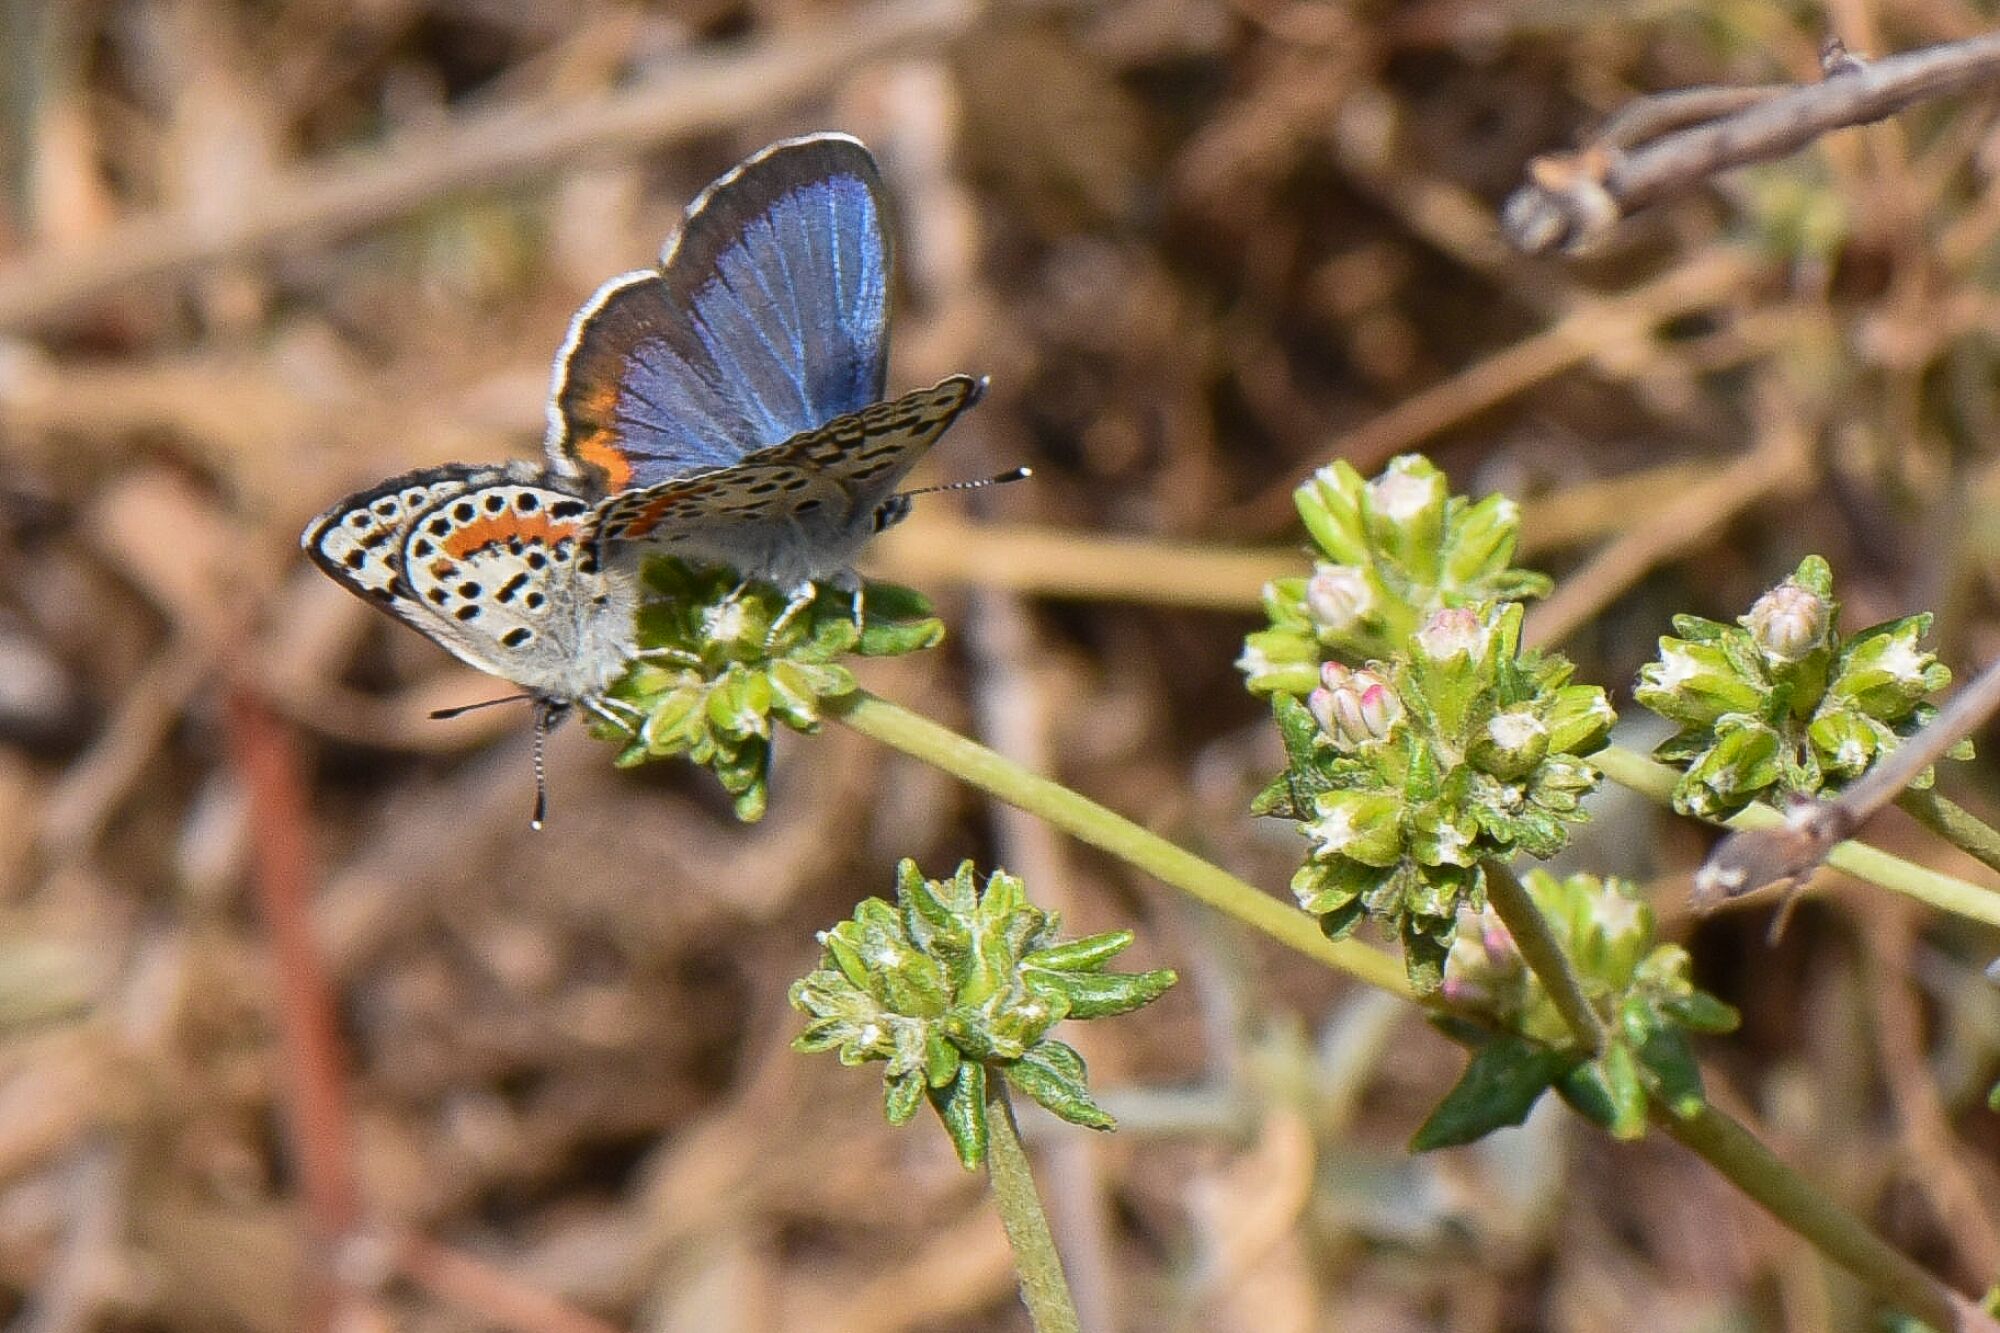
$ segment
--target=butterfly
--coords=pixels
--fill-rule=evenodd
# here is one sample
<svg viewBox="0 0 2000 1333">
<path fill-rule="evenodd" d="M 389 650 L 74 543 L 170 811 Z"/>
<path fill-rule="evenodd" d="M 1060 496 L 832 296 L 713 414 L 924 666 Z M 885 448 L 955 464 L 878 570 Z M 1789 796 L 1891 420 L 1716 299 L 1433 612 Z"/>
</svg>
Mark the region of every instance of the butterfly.
<svg viewBox="0 0 2000 1333">
<path fill-rule="evenodd" d="M 545 809 L 540 742 L 551 725 L 578 706 L 622 725 L 606 692 L 640 651 L 635 638 L 639 555 L 661 551 L 787 589 L 792 615 L 827 581 L 860 593 L 850 565 L 867 537 L 907 515 L 910 495 L 895 488 L 985 385 L 963 374 L 885 402 L 891 250 L 884 185 L 868 149 L 847 134 L 822 133 L 773 143 L 716 180 L 694 199 L 656 266 L 610 278 L 575 315 L 553 366 L 543 464 L 450 465 L 407 473 L 342 499 L 306 526 L 301 545 L 325 573 L 473 666 L 518 685 L 536 707 L 536 827 Z"/>
</svg>

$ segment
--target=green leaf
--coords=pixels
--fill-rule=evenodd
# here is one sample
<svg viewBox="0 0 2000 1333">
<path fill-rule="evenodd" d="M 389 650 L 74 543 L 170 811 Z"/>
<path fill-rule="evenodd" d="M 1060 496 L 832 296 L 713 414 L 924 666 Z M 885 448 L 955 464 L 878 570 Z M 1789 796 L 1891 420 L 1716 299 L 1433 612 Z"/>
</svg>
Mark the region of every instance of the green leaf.
<svg viewBox="0 0 2000 1333">
<path fill-rule="evenodd" d="M 1319 643 L 1304 629 L 1275 628 L 1252 632 L 1245 637 L 1245 647 L 1235 664 L 1246 676 L 1246 686 L 1253 694 L 1266 695 L 1276 693 L 1306 694 L 1318 684 Z"/>
<path fill-rule="evenodd" d="M 1000 1066 L 1000 1070 L 1010 1084 L 1064 1120 L 1090 1128 L 1108 1130 L 1115 1127 L 1115 1120 L 1095 1104 L 1088 1095 L 1083 1061 L 1072 1048 L 1061 1042 L 1045 1041 L 1028 1050 L 1019 1060 Z"/>
<path fill-rule="evenodd" d="M 860 950 L 858 938 L 859 928 L 848 922 L 844 922 L 821 934 L 821 943 L 826 955 L 850 984 L 862 990 L 868 989 L 871 983 L 868 965 Z"/>
<path fill-rule="evenodd" d="M 1320 468 L 1308 482 L 1295 491 L 1294 500 L 1302 521 L 1318 546 L 1335 564 L 1367 565 L 1369 553 L 1360 513 L 1361 495 L 1364 483 L 1358 472 L 1344 460 L 1336 460 L 1333 464 Z"/>
<path fill-rule="evenodd" d="M 1134 941 L 1134 933 L 1129 930 L 1119 930 L 1083 937 L 1034 951 L 1023 958 L 1024 965 L 1052 971 L 1077 972 L 1100 970 Z"/>
<path fill-rule="evenodd" d="M 1444 964 L 1449 951 L 1449 941 L 1439 939 L 1423 927 L 1418 918 L 1406 916 L 1401 934 L 1407 977 L 1413 989 L 1422 996 L 1433 993 L 1442 985 Z"/>
<path fill-rule="evenodd" d="M 1557 1050 L 1510 1035 L 1497 1036 L 1474 1052 L 1462 1076 L 1413 1136 L 1410 1146 L 1416 1153 L 1474 1142 L 1495 1130 L 1521 1124 L 1538 1099 L 1578 1058 L 1572 1053 Z"/>
<path fill-rule="evenodd" d="M 1355 910 L 1365 909 L 1364 896 L 1393 877 L 1393 873 L 1336 858 L 1325 863 L 1307 862 L 1292 876 L 1291 887 L 1299 906 L 1304 910 L 1321 918 L 1322 929 L 1329 932 L 1329 938 L 1340 938 L 1353 926 Z"/>
<path fill-rule="evenodd" d="M 1607 1131 L 1616 1121 L 1618 1112 L 1614 1099 L 1601 1070 L 1594 1062 L 1584 1062 L 1576 1065 L 1556 1080 L 1555 1086 L 1559 1094 L 1580 1115 Z"/>
<path fill-rule="evenodd" d="M 1403 817 L 1404 799 L 1393 792 L 1337 791 L 1321 792 L 1314 800 L 1315 818 L 1304 826 L 1314 843 L 1318 854 L 1335 856 L 1379 869 L 1394 866 L 1404 851 Z"/>
<path fill-rule="evenodd" d="M 1740 1015 L 1734 1007 L 1704 992 L 1697 990 L 1688 994 L 1665 997 L 1658 1002 L 1662 1012 L 1692 1031 L 1705 1034 L 1724 1034 L 1734 1031 L 1740 1023 Z"/>
<path fill-rule="evenodd" d="M 810 1054 L 824 1051 L 840 1045 L 848 1028 L 846 1020 L 837 1018 L 824 1018 L 811 1023 L 791 1042 L 791 1048 L 796 1051 Z M 793 1001 L 795 1005 L 800 1002 L 796 995 Z"/>
<path fill-rule="evenodd" d="M 885 1079 L 885 1112 L 888 1123 L 894 1126 L 901 1126 L 909 1122 L 925 1099 L 928 1085 L 921 1071 L 912 1070 L 902 1075 Z"/>
<path fill-rule="evenodd" d="M 875 593 L 869 592 L 869 623 L 855 647 L 860 654 L 866 656 L 898 655 L 935 647 L 946 638 L 946 626 L 941 619 L 927 618 L 907 623 L 877 622 L 874 617 L 873 601 Z"/>
<path fill-rule="evenodd" d="M 1135 974 L 1071 974 L 1061 980 L 1061 989 L 1069 1004 L 1069 1018 L 1086 1019 L 1118 1015 L 1133 1011 L 1155 1000 L 1177 982 L 1177 974 L 1171 970 L 1162 969 Z"/>
<path fill-rule="evenodd" d="M 1577 1064 L 1555 1083 L 1558 1091 L 1573 1109 L 1618 1139 L 1629 1141 L 1643 1137 L 1649 1105 L 1640 1067 L 1631 1050 L 1622 1040 L 1613 1039 L 1597 1059 Z"/>
<path fill-rule="evenodd" d="M 923 1071 L 926 1082 L 931 1088 L 943 1088 L 955 1078 L 963 1060 L 958 1050 L 932 1025 L 926 1032 Z"/>
<path fill-rule="evenodd" d="M 1677 1027 L 1657 1025 L 1650 1029 L 1638 1050 L 1639 1063 L 1653 1077 L 1656 1095 L 1673 1113 L 1685 1119 L 1698 1113 L 1705 1103 L 1705 1095 L 1699 1068 L 1685 1036 Z"/>
<path fill-rule="evenodd" d="M 972 1061 L 961 1064 L 955 1077 L 946 1088 L 930 1090 L 930 1096 L 963 1167 L 969 1171 L 984 1164 L 987 1146 L 986 1100 L 987 1078 L 985 1067 Z"/>
<path fill-rule="evenodd" d="M 1520 510 L 1518 504 L 1509 497 L 1496 493 L 1463 508 L 1450 520 L 1444 571 L 1447 581 L 1456 585 L 1470 584 L 1499 575 L 1513 558 L 1518 536 Z"/>
<path fill-rule="evenodd" d="M 1634 696 L 1640 704 L 1682 725 L 1708 726 L 1730 713 L 1758 714 L 1762 711 L 1767 691 L 1760 678 L 1746 678 L 1723 645 L 1734 640 L 1719 637 L 1719 643 L 1662 637 L 1658 642 L 1659 660 L 1642 667 Z M 1724 633 L 1747 640 L 1747 635 L 1732 627 L 1724 627 Z"/>
<path fill-rule="evenodd" d="M 732 796 L 732 812 L 741 823 L 756 823 L 766 814 L 768 803 L 768 787 L 761 781 L 755 781 Z"/>
<path fill-rule="evenodd" d="M 1670 619 L 1677 635 L 1688 641 L 1702 643 L 1713 642 L 1740 632 L 1736 626 L 1688 614 L 1675 614 Z"/>
</svg>

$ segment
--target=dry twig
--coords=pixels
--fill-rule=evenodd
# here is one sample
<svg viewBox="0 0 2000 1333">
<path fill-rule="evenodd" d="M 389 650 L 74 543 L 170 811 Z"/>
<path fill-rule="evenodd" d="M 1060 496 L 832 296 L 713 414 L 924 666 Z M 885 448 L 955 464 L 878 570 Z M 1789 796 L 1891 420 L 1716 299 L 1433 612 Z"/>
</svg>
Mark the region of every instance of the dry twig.
<svg viewBox="0 0 2000 1333">
<path fill-rule="evenodd" d="M 1692 189 L 1723 170 L 1788 155 L 1832 131 L 1882 120 L 1916 103 L 1962 92 L 2000 79 L 2000 32 L 1868 62 L 1848 53 L 1837 39 L 1829 40 L 1821 56 L 1826 78 L 1819 84 L 1736 89 L 1700 87 L 1638 100 L 1612 119 L 1594 142 L 1574 153 L 1540 157 L 1530 164 L 1528 182 L 1510 197 L 1503 212 L 1503 227 L 1517 246 L 1530 253 L 1583 250 L 1602 239 L 1619 221 L 1646 206 Z"/>
<path fill-rule="evenodd" d="M 1951 699 L 1922 731 L 1905 741 L 1833 801 L 1804 800 L 1788 808 L 1783 826 L 1738 830 L 1717 844 L 1695 877 L 1692 901 L 1698 911 L 1769 885 L 1796 882 L 1811 874 L 1840 842 L 1854 835 L 1871 816 L 1907 789 L 1912 781 L 1961 739 L 1985 723 L 2000 706 L 2000 663 L 1989 663 L 1973 681 Z"/>
<path fill-rule="evenodd" d="M 0 327 L 18 328 L 143 280 L 223 260 L 257 257 L 298 241 L 348 234 L 406 215 L 451 192 L 500 186 L 527 176 L 572 167 L 582 158 L 637 152 L 662 142 L 733 124 L 748 114 L 821 87 L 857 64 L 926 40 L 936 41 L 964 26 L 973 10 L 956 0 L 900 0 L 861 17 L 824 25 L 730 56 L 689 58 L 636 87 L 570 106 L 513 105 L 353 161 L 306 166 L 272 178 L 252 208 L 219 217 L 179 208 L 137 216 L 108 227 L 85 245 L 35 251 L 0 268 Z"/>
<path fill-rule="evenodd" d="M 1579 301 L 1546 329 L 1486 357 L 1335 438 L 1324 452 L 1347 460 L 1364 473 L 1372 472 L 1391 458 L 1582 363 L 1614 360 L 1650 343 L 1660 326 L 1716 303 L 1741 289 L 1757 269 L 1750 256 L 1731 250 L 1715 250 L 1623 293 Z"/>
</svg>

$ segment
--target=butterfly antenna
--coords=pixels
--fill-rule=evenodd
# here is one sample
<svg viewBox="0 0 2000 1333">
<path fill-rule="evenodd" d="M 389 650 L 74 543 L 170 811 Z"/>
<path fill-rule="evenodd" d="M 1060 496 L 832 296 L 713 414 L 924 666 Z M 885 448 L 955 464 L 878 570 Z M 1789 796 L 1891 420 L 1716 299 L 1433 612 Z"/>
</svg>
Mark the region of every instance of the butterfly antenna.
<svg viewBox="0 0 2000 1333">
<path fill-rule="evenodd" d="M 548 806 L 545 761 L 545 744 L 550 724 L 551 711 L 546 705 L 538 704 L 535 711 L 533 752 L 532 763 L 535 787 L 535 796 L 530 823 L 531 829 L 538 831 L 543 829 Z"/>
<path fill-rule="evenodd" d="M 1032 478 L 1032 468 L 1021 466 L 990 477 L 934 485 L 901 492 L 895 498 L 902 500 L 925 494 L 976 489 L 1015 482 Z"/>
<path fill-rule="evenodd" d="M 448 720 L 470 712 L 501 704 L 532 700 L 533 696 L 524 693 L 491 699 L 463 705 L 432 710 L 428 716 L 433 720 Z"/>
</svg>

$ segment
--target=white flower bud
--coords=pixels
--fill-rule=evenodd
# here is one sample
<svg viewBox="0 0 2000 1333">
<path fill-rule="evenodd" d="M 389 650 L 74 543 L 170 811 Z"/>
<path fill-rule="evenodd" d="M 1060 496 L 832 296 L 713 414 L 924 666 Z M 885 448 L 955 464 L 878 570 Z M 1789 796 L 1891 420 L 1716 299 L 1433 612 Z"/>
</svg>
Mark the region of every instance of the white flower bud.
<svg viewBox="0 0 2000 1333">
<path fill-rule="evenodd" d="M 1826 599 L 1789 579 L 1758 598 L 1746 618 L 1746 624 L 1758 648 L 1769 657 L 1780 662 L 1798 662 L 1825 644 L 1830 625 L 1831 608 Z"/>
<path fill-rule="evenodd" d="M 1356 567 L 1322 564 L 1317 566 L 1306 587 L 1305 598 L 1309 612 L 1318 623 L 1334 631 L 1349 630 L 1375 609 L 1376 595 L 1365 573 Z"/>
<path fill-rule="evenodd" d="M 1436 498 L 1439 487 L 1435 476 L 1422 476 L 1405 470 L 1390 470 L 1368 482 L 1366 488 L 1369 502 L 1374 511 L 1392 522 L 1405 524 L 1420 515 Z"/>
</svg>

